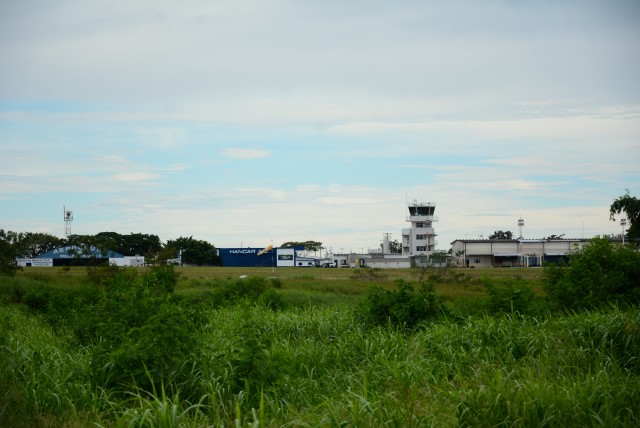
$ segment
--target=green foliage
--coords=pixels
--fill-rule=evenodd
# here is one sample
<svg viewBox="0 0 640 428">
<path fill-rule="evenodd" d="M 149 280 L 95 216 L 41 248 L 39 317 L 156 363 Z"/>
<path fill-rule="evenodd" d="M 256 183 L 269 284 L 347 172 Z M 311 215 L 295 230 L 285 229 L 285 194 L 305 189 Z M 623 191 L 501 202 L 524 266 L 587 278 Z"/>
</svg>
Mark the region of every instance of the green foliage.
<svg viewBox="0 0 640 428">
<path fill-rule="evenodd" d="M 93 318 L 78 328 L 77 336 L 89 340 L 99 338 L 98 346 L 92 348 L 96 371 L 94 375 L 103 384 L 113 387 L 132 385 L 149 392 L 154 386 L 151 380 L 168 385 L 178 384 L 184 380 L 188 368 L 185 364 L 198 346 L 199 338 L 197 327 L 189 310 L 179 305 L 173 298 L 173 291 L 178 277 L 171 266 L 159 266 L 151 269 L 143 275 L 138 275 L 136 269 L 124 269 L 106 284 L 103 297 L 92 309 Z"/>
<path fill-rule="evenodd" d="M 119 271 L 118 267 L 107 262 L 98 263 L 95 258 L 91 258 L 87 263 L 86 267 L 87 277 L 90 282 L 98 286 L 113 279 L 117 275 Z"/>
<path fill-rule="evenodd" d="M 237 391 L 244 391 L 254 408 L 257 404 L 257 398 L 261 390 L 271 385 L 286 372 L 286 366 L 282 364 L 278 355 L 272 352 L 272 344 L 273 338 L 268 331 L 251 317 L 247 316 L 246 320 L 241 323 L 238 330 L 238 340 L 233 351 L 231 362 L 233 369 L 233 380 Z"/>
<path fill-rule="evenodd" d="M 164 296 L 173 293 L 180 274 L 176 272 L 173 266 L 156 266 L 150 269 L 149 272 L 144 275 L 144 284 L 147 289 L 153 290 L 154 294 L 160 296 Z"/>
<path fill-rule="evenodd" d="M 63 245 L 65 241 L 62 239 L 46 233 L 35 233 L 27 232 L 19 235 L 22 237 L 14 243 L 18 256 L 26 258 L 34 258 L 43 253 L 59 247 Z"/>
<path fill-rule="evenodd" d="M 162 243 L 157 235 L 138 233 L 132 233 L 127 235 L 123 235 L 115 232 L 101 232 L 93 236 L 74 236 L 72 240 L 78 240 L 85 245 L 89 244 L 98 246 L 98 248 L 111 250 L 122 254 L 131 256 L 138 255 L 143 255 L 147 257 L 151 257 L 162 250 Z"/>
<path fill-rule="evenodd" d="M 398 239 L 388 240 L 389 248 L 389 253 L 392 254 L 401 254 L 402 252 L 402 243 L 397 240 Z M 382 249 L 384 249 L 384 246 L 381 242 L 380 247 Z"/>
<path fill-rule="evenodd" d="M 296 242 L 292 241 L 290 242 L 286 242 L 281 245 L 281 248 L 303 247 L 305 251 L 314 252 L 319 251 L 323 248 L 322 246 L 322 242 L 314 241 L 310 240 L 308 241 Z"/>
<path fill-rule="evenodd" d="M 492 313 L 505 313 L 534 314 L 539 313 L 544 309 L 543 299 L 535 294 L 530 284 L 520 279 L 513 280 L 509 279 L 495 280 L 488 276 L 484 276 L 481 281 L 487 286 L 488 296 L 488 310 Z"/>
<path fill-rule="evenodd" d="M 7 241 L 0 239 L 0 276 L 14 276 L 18 270 L 22 268 L 18 266 L 16 260 L 17 253 L 14 247 Z"/>
<path fill-rule="evenodd" d="M 379 268 L 372 268 L 365 267 L 359 268 L 354 270 L 351 276 L 352 279 L 360 281 L 377 281 L 386 279 L 388 276 L 383 269 Z"/>
<path fill-rule="evenodd" d="M 148 391 L 137 391 L 133 393 L 133 406 L 125 410 L 117 419 L 115 425 L 118 428 L 176 428 L 180 426 L 190 426 L 189 418 L 197 417 L 201 415 L 202 401 L 192 405 L 185 404 L 180 398 L 179 393 L 172 396 L 167 395 L 165 389 L 162 385 L 160 391 L 146 392 Z"/>
<path fill-rule="evenodd" d="M 189 361 L 194 350 L 198 349 L 199 337 L 186 309 L 170 302 L 164 302 L 155 307 L 154 312 L 141 322 L 141 326 L 129 328 L 121 338 L 113 338 L 107 354 L 101 356 L 108 361 L 108 385 L 134 385 L 138 388 L 150 392 L 154 387 L 154 382 L 170 385 L 178 385 L 185 381 L 191 369 Z M 98 360 L 103 359 L 97 355 Z"/>
<path fill-rule="evenodd" d="M 284 279 L 283 289 L 276 290 L 269 279 L 210 280 L 199 284 L 203 295 L 247 281 L 253 285 L 232 296 L 228 304 L 194 306 L 184 291 L 193 292 L 194 283 L 179 283 L 174 294 L 162 278 L 176 277 L 165 272 L 123 269 L 99 286 L 75 280 L 77 269 L 68 278 L 52 274 L 49 282 L 22 275 L 0 281 L 0 426 L 111 426 L 115 427 L 208 426 L 572 426 L 639 427 L 640 423 L 640 313 L 637 306 L 607 306 L 600 309 L 553 314 L 511 315 L 511 308 L 525 303 L 515 291 L 528 280 L 500 278 L 507 270 L 494 270 L 481 282 L 494 289 L 497 314 L 459 312 L 457 317 L 439 317 L 437 321 L 410 330 L 390 324 L 390 315 L 373 325 L 355 309 L 353 302 L 369 303 L 368 294 L 321 305 L 290 307 L 275 311 L 260 302 L 271 294 L 286 296 L 292 290 L 290 278 Z M 346 292 L 344 281 L 300 281 L 300 289 L 325 298 Z M 384 296 L 406 310 L 421 292 L 400 285 L 396 291 Z M 46 303 L 38 312 L 21 303 L 25 293 L 34 295 L 43 290 Z M 480 293 L 486 289 L 480 284 L 471 284 Z M 362 284 L 355 282 L 351 286 L 362 290 Z"/>
<path fill-rule="evenodd" d="M 220 264 L 220 259 L 218 255 L 215 246 L 206 241 L 193 239 L 192 237 L 181 237 L 175 240 L 168 240 L 165 247 L 176 249 L 176 257 L 178 256 L 177 252 L 182 251 L 181 255 L 182 262 L 188 264 L 194 264 L 199 266 L 206 265 L 216 266 Z"/>
<path fill-rule="evenodd" d="M 498 230 L 491 234 L 488 238 L 488 239 L 493 240 L 509 240 L 513 239 L 513 233 L 510 231 L 506 231 Z"/>
<path fill-rule="evenodd" d="M 270 309 L 275 310 L 280 310 L 286 308 L 287 305 L 281 295 L 272 288 L 269 288 L 262 292 L 259 296 L 257 300 L 258 304 Z"/>
<path fill-rule="evenodd" d="M 634 242 L 640 245 L 640 198 L 630 196 L 628 189 L 625 195 L 616 198 L 610 207 L 610 220 L 615 221 L 615 216 L 618 216 L 624 212 L 629 223 L 627 231 L 627 235 L 630 241 Z"/>
<path fill-rule="evenodd" d="M 254 276 L 243 278 L 233 281 L 227 281 L 214 290 L 212 300 L 216 305 L 229 305 L 243 302 L 250 303 L 256 302 L 259 298 L 269 287 L 266 278 Z"/>
<path fill-rule="evenodd" d="M 637 304 L 640 300 L 640 253 L 636 251 L 630 246 L 623 246 L 611 242 L 605 238 L 595 238 L 580 251 L 571 255 L 569 265 L 558 265 L 545 268 L 545 288 L 550 304 L 555 308 L 574 309 L 599 307 L 614 302 L 626 304 Z"/>
<path fill-rule="evenodd" d="M 377 324 L 383 324 L 390 323 L 413 328 L 418 322 L 435 320 L 445 312 L 445 307 L 440 299 L 436 295 L 433 285 L 426 283 L 421 284 L 420 289 L 416 292 L 411 284 L 402 280 L 396 280 L 398 291 L 391 291 L 375 286 L 369 288 L 366 301 L 363 306 L 363 311 L 366 318 Z"/>
<path fill-rule="evenodd" d="M 269 280 L 270 283 L 273 288 L 280 289 L 282 288 L 282 281 L 280 278 L 276 277 L 270 277 Z"/>
</svg>

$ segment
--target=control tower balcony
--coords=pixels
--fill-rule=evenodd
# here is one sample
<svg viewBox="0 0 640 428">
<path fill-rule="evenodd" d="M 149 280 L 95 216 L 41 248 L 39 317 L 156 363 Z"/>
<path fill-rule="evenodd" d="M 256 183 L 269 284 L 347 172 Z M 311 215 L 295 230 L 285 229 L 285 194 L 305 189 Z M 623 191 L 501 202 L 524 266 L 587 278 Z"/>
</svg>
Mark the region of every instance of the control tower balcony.
<svg viewBox="0 0 640 428">
<path fill-rule="evenodd" d="M 406 217 L 406 221 L 414 223 L 415 222 L 436 222 L 440 220 L 437 216 L 429 215 L 412 215 Z"/>
</svg>

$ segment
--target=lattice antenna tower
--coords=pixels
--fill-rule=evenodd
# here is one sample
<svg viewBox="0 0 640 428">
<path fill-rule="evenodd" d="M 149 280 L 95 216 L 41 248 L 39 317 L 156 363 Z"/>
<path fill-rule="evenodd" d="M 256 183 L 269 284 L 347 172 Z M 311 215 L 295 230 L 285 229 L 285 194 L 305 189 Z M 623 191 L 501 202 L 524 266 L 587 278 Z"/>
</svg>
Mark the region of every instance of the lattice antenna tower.
<svg viewBox="0 0 640 428">
<path fill-rule="evenodd" d="M 63 207 L 63 211 L 65 227 L 65 238 L 69 238 L 71 234 L 71 223 L 73 220 L 73 212 L 65 207 L 64 205 Z"/>
<path fill-rule="evenodd" d="M 519 239 L 523 239 L 523 237 L 522 228 L 523 228 L 525 224 L 523 219 L 520 217 L 518 221 L 519 233 Z"/>
</svg>

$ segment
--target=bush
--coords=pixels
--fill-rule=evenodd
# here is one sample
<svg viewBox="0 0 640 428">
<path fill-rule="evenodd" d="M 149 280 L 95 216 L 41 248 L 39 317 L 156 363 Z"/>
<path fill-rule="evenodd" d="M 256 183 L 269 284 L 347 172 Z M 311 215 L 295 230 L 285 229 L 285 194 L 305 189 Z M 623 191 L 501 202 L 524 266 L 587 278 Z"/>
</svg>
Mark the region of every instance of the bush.
<svg viewBox="0 0 640 428">
<path fill-rule="evenodd" d="M 198 349 L 199 337 L 185 310 L 177 305 L 167 302 L 159 305 L 153 315 L 143 321 L 141 326 L 128 330 L 122 339 L 106 356 L 110 361 L 109 384 L 113 386 L 135 384 L 137 388 L 151 393 L 159 385 L 174 385 L 182 383 L 188 378 L 191 368 L 190 363 L 192 353 Z"/>
<path fill-rule="evenodd" d="M 98 263 L 95 259 L 90 259 L 86 267 L 87 277 L 89 281 L 97 286 L 105 283 L 111 280 L 118 274 L 119 270 L 118 266 L 112 265 L 107 262 Z"/>
<path fill-rule="evenodd" d="M 550 304 L 555 308 L 574 309 L 599 307 L 614 302 L 632 304 L 640 303 L 640 253 L 636 251 L 630 246 L 624 246 L 611 242 L 605 238 L 596 238 L 582 250 L 571 256 L 568 265 L 558 265 L 545 268 L 545 289 Z"/>
<path fill-rule="evenodd" d="M 369 288 L 363 310 L 365 317 L 369 320 L 377 324 L 391 323 L 408 327 L 413 327 L 423 321 L 436 319 L 445 312 L 445 306 L 435 292 L 434 285 L 427 283 L 422 283 L 417 293 L 412 285 L 399 278 L 396 282 L 398 291 L 391 291 L 375 286 Z"/>
<path fill-rule="evenodd" d="M 355 280 L 368 281 L 385 280 L 388 275 L 380 268 L 372 268 L 364 267 L 362 268 L 357 268 L 351 276 L 351 278 Z"/>
<path fill-rule="evenodd" d="M 228 280 L 212 292 L 212 301 L 215 306 L 220 306 L 234 304 L 243 302 L 256 303 L 260 297 L 269 287 L 265 278 L 261 277 L 249 277 L 238 279 L 232 282 Z"/>
<path fill-rule="evenodd" d="M 0 238 L 0 275 L 9 276 L 15 276 L 16 272 L 22 268 L 18 266 L 16 261 L 17 253 L 14 247 L 8 242 Z"/>
<path fill-rule="evenodd" d="M 542 298 L 536 296 L 531 285 L 525 282 L 521 279 L 511 280 L 513 279 L 506 279 L 500 282 L 495 281 L 486 276 L 481 279 L 486 285 L 488 293 L 488 310 L 492 313 L 510 313 L 531 314 L 539 312 L 543 306 Z"/>
<path fill-rule="evenodd" d="M 104 296 L 94 307 L 90 317 L 76 329 L 76 334 L 83 339 L 96 341 L 93 349 L 94 365 L 94 378 L 99 380 L 98 384 L 114 387 L 121 387 L 150 392 L 160 384 L 172 387 L 184 382 L 190 369 L 191 355 L 198 350 L 200 333 L 190 311 L 173 298 L 173 291 L 177 278 L 172 266 L 157 266 L 141 276 L 133 269 L 123 269 L 105 284 Z"/>
</svg>

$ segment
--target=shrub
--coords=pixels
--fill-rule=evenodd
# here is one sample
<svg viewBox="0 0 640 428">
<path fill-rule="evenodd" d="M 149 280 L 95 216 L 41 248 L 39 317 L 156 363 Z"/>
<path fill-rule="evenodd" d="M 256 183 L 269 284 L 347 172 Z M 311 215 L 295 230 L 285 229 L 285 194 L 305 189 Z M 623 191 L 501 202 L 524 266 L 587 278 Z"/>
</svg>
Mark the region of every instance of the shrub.
<svg viewBox="0 0 640 428">
<path fill-rule="evenodd" d="M 163 384 L 173 387 L 185 381 L 192 355 L 198 348 L 200 333 L 190 311 L 173 298 L 173 291 L 177 278 L 171 266 L 157 266 L 141 276 L 133 269 L 123 269 L 106 284 L 103 297 L 95 306 L 89 319 L 77 330 L 78 336 L 95 342 L 93 349 L 94 365 L 94 377 L 102 386 L 130 388 L 151 392 L 156 385 Z"/>
<path fill-rule="evenodd" d="M 149 392 L 153 391 L 155 385 L 173 385 L 183 383 L 188 377 L 191 367 L 188 363 L 192 354 L 198 347 L 199 337 L 185 310 L 179 306 L 168 302 L 159 305 L 153 315 L 143 321 L 141 326 L 128 330 L 122 339 L 107 356 L 110 361 L 109 383 L 113 386 L 120 385 L 135 384 L 137 388 Z"/>
<path fill-rule="evenodd" d="M 8 242 L 0 238 L 0 275 L 9 276 L 15 276 L 16 272 L 22 268 L 18 266 L 16 261 L 17 253 L 14 247 Z"/>
<path fill-rule="evenodd" d="M 486 285 L 488 293 L 488 310 L 493 313 L 511 313 L 530 314 L 539 312 L 543 305 L 541 305 L 541 298 L 534 293 L 532 286 L 521 279 L 506 279 L 500 282 L 493 280 L 488 277 L 483 277 L 482 280 Z"/>
<path fill-rule="evenodd" d="M 388 275 L 380 268 L 372 268 L 365 267 L 361 268 L 357 268 L 351 276 L 351 278 L 355 280 L 368 281 L 373 281 L 386 279 Z"/>
<path fill-rule="evenodd" d="M 43 286 L 30 288 L 22 297 L 22 303 L 26 305 L 31 309 L 35 311 L 42 312 L 46 312 L 48 308 L 49 303 L 50 293 L 48 289 Z"/>
<path fill-rule="evenodd" d="M 280 294 L 279 294 L 273 289 L 267 289 L 257 298 L 257 303 L 263 306 L 273 310 L 278 310 L 286 308 L 286 304 Z"/>
<path fill-rule="evenodd" d="M 114 278 L 119 272 L 119 268 L 106 262 L 99 263 L 94 259 L 88 261 L 90 262 L 86 267 L 87 276 L 90 282 L 96 285 L 100 285 L 105 283 Z"/>
<path fill-rule="evenodd" d="M 605 238 L 596 238 L 581 250 L 571 256 L 568 265 L 558 265 L 545 268 L 545 289 L 549 302 L 553 307 L 568 309 L 591 308 L 602 306 L 614 302 L 633 304 L 640 302 L 640 253 L 636 251 L 630 246 L 624 246 L 613 243 Z"/>
<path fill-rule="evenodd" d="M 427 283 L 422 283 L 417 293 L 412 285 L 399 278 L 396 282 L 398 291 L 391 291 L 375 286 L 369 288 L 363 308 L 364 315 L 369 320 L 378 324 L 391 323 L 408 327 L 412 327 L 423 321 L 436 319 L 445 312 L 445 307 L 440 298 L 436 295 L 434 285 Z"/>
<path fill-rule="evenodd" d="M 213 291 L 212 299 L 215 305 L 222 305 L 233 304 L 243 302 L 256 302 L 259 298 L 268 288 L 267 281 L 262 277 L 248 277 L 235 280 L 237 281 L 223 283 L 220 287 Z"/>
</svg>

